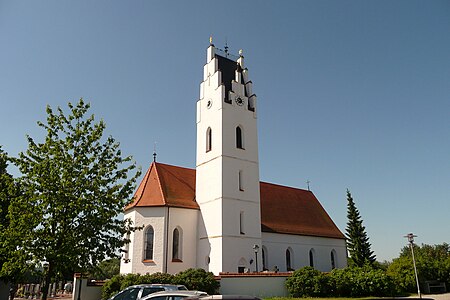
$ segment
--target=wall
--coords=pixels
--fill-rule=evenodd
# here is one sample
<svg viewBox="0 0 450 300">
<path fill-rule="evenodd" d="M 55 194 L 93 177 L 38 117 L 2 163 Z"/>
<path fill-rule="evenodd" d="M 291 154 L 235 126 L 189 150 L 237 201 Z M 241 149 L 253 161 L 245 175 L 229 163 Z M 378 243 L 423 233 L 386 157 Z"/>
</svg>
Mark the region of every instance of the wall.
<svg viewBox="0 0 450 300">
<path fill-rule="evenodd" d="M 259 273 L 257 274 L 222 274 L 220 277 L 220 293 L 224 295 L 237 294 L 256 296 L 261 298 L 276 297 L 284 297 L 288 296 L 288 292 L 285 286 L 285 282 L 290 273 Z"/>
<path fill-rule="evenodd" d="M 309 250 L 314 249 L 314 268 L 323 272 L 331 271 L 331 251 L 335 249 L 336 255 L 335 260 L 336 268 L 345 268 L 347 265 L 347 257 L 345 244 L 345 240 L 341 239 L 315 237 L 309 236 L 303 236 L 284 234 L 266 233 L 262 233 L 263 246 L 266 250 L 267 259 L 266 264 L 268 269 L 272 270 L 276 265 L 281 272 L 287 271 L 286 264 L 286 249 L 290 248 L 292 250 L 291 255 L 291 265 L 293 269 L 298 269 L 309 265 Z"/>
<path fill-rule="evenodd" d="M 85 278 L 81 279 L 81 274 L 77 273 L 74 276 L 74 283 L 73 287 L 72 300 L 78 300 L 80 294 L 80 300 L 97 300 L 101 299 L 101 289 L 103 284 L 102 282 L 97 284 L 95 283 L 91 283 Z M 81 291 L 80 288 L 80 283 L 81 285 Z"/>
</svg>

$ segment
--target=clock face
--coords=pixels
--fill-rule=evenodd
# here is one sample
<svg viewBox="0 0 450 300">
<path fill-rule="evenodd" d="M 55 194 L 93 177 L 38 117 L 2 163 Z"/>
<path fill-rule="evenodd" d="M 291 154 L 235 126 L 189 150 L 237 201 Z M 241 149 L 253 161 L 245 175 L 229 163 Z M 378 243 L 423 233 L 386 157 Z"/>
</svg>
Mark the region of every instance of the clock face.
<svg viewBox="0 0 450 300">
<path fill-rule="evenodd" d="M 244 99 L 240 98 L 242 97 L 237 97 L 235 100 L 236 104 L 240 106 L 244 105 L 245 102 Z"/>
</svg>

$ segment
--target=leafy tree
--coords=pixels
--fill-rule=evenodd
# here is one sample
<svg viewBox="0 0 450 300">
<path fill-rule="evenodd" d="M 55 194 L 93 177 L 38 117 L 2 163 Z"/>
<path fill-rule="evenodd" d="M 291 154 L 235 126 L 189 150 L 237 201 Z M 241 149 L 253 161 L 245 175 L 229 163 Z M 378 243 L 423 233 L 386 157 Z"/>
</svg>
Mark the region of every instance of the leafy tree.
<svg viewBox="0 0 450 300">
<path fill-rule="evenodd" d="M 124 235 L 134 229 L 130 220 L 123 220 L 117 217 L 130 201 L 130 195 L 133 191 L 140 170 L 129 176 L 136 167 L 130 156 L 123 157 L 118 144 L 112 136 L 104 137 L 105 125 L 104 121 L 95 122 L 94 115 L 86 116 L 90 107 L 81 98 L 77 104 L 67 103 L 71 113 L 67 116 L 60 107 L 55 112 L 47 105 L 47 123 L 37 122 L 47 132 L 44 142 L 37 142 L 28 135 L 28 149 L 13 160 L 23 175 L 20 179 L 24 194 L 16 200 L 11 210 L 11 228 L 28 226 L 28 233 L 23 238 L 22 248 L 31 255 L 34 261 L 46 262 L 44 266 L 44 282 L 42 292 L 42 299 L 46 300 L 50 280 L 69 271 L 84 272 L 106 258 L 116 256 L 116 250 L 125 244 Z"/>
<path fill-rule="evenodd" d="M 357 209 L 349 190 L 347 190 L 347 198 L 348 202 L 347 209 L 347 215 L 348 221 L 346 229 L 347 247 L 350 255 L 350 259 L 353 264 L 360 267 L 364 266 L 366 264 L 372 265 L 376 260 L 374 253 L 371 250 L 371 245 L 368 238 L 366 233 L 365 228 L 362 223 L 363 222 Z"/>
<path fill-rule="evenodd" d="M 111 258 L 103 261 L 99 263 L 99 265 L 92 268 L 89 272 L 90 276 L 92 279 L 101 280 L 109 279 L 116 275 L 120 273 L 120 259 L 118 258 Z"/>
<path fill-rule="evenodd" d="M 27 263 L 28 256 L 24 254 L 23 249 L 19 246 L 23 231 L 19 228 L 11 229 L 11 224 L 9 210 L 11 205 L 20 194 L 20 187 L 11 175 L 7 171 L 8 162 L 10 159 L 0 145 L 0 246 L 0 280 L 6 283 L 11 283 L 13 287 L 23 278 L 25 277 L 29 267 Z"/>
<path fill-rule="evenodd" d="M 444 242 L 443 244 L 433 245 L 422 244 L 421 246 L 417 245 L 414 245 L 414 251 L 419 281 L 419 284 L 423 285 L 425 281 L 434 280 L 445 282 L 447 286 L 450 285 L 450 245 Z M 397 285 L 402 291 L 411 292 L 415 292 L 417 288 L 416 283 L 410 246 L 405 246 L 401 251 L 400 256 L 394 260 L 389 266 L 387 272 L 389 275 L 393 277 Z"/>
</svg>

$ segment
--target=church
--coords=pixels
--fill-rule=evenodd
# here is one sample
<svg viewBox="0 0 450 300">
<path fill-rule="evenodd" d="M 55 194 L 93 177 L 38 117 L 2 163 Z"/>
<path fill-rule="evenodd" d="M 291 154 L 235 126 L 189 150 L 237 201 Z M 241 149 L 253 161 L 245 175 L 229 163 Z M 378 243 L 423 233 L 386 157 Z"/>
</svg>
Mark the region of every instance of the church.
<svg viewBox="0 0 450 300">
<path fill-rule="evenodd" d="M 160 272 L 174 274 L 189 268 L 202 268 L 217 275 L 221 273 L 239 273 L 272 270 L 283 272 L 290 271 L 306 266 L 311 266 L 321 271 L 329 271 L 333 269 L 347 267 L 347 252 L 344 236 L 311 191 L 259 181 L 259 168 L 257 126 L 257 97 L 253 92 L 248 70 L 245 66 L 242 51 L 236 56 L 214 46 L 210 40 L 197 108 L 197 138 L 196 169 L 191 169 L 153 161 L 136 191 L 134 201 L 125 208 L 124 217 L 131 219 L 136 226 L 143 226 L 143 230 L 129 234 L 130 243 L 124 246 L 120 269 L 120 273 L 151 273 Z"/>
</svg>

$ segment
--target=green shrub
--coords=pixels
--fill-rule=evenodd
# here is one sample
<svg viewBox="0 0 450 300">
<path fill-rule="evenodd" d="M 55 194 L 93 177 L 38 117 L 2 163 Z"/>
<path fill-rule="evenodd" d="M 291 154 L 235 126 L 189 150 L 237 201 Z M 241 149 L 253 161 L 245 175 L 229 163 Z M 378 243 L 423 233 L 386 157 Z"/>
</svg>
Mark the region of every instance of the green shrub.
<svg viewBox="0 0 450 300">
<path fill-rule="evenodd" d="M 386 274 L 383 270 L 373 268 L 369 266 L 364 267 L 348 267 L 344 269 L 335 269 L 330 274 L 330 278 L 333 295 L 341 297 L 345 296 L 348 297 L 379 296 L 389 296 L 394 294 L 395 292 L 393 281 L 391 277 Z"/>
<path fill-rule="evenodd" d="M 330 290 L 329 277 L 325 274 L 313 268 L 308 266 L 297 270 L 286 280 L 286 286 L 291 296 L 296 297 L 316 297 L 327 296 Z"/>
<path fill-rule="evenodd" d="M 110 279 L 106 281 L 105 282 L 102 288 L 102 299 L 104 300 L 110 298 L 121 290 L 121 286 L 122 282 L 124 276 L 119 274 L 114 276 Z"/>
<path fill-rule="evenodd" d="M 190 290 L 198 290 L 206 292 L 209 294 L 213 294 L 217 293 L 219 288 L 220 284 L 215 278 L 213 273 L 204 271 L 203 269 L 198 269 L 190 268 L 175 275 L 174 279 L 174 283 L 178 284 L 182 284 L 186 286 Z"/>
</svg>

